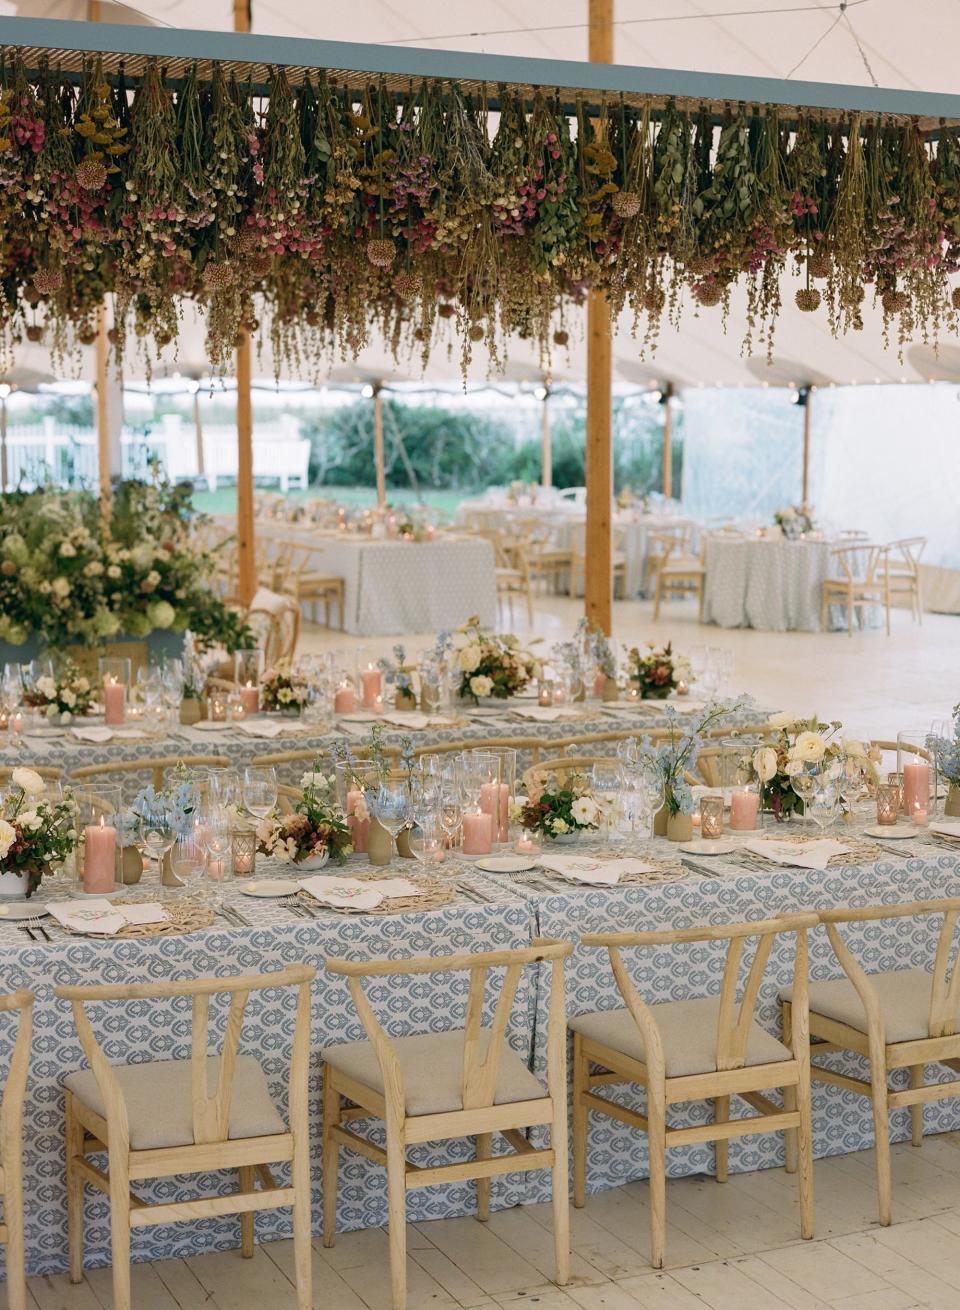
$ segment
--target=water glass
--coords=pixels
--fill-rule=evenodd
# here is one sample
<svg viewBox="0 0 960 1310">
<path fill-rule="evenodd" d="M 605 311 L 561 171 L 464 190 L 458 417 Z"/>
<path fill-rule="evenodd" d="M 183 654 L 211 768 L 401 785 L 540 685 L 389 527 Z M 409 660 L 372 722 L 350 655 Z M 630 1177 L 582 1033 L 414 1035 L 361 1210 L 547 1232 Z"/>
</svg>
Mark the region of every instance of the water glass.
<svg viewBox="0 0 960 1310">
<path fill-rule="evenodd" d="M 411 818 L 411 802 L 410 789 L 406 780 L 386 778 L 382 780 L 376 790 L 368 794 L 368 803 L 372 814 L 395 840 Z"/>
<path fill-rule="evenodd" d="M 205 875 L 207 858 L 202 835 L 202 822 L 198 818 L 189 830 L 178 834 L 171 850 L 170 865 L 172 872 L 189 894 Z"/>
<path fill-rule="evenodd" d="M 272 766 L 249 766 L 244 770 L 242 789 L 243 802 L 250 813 L 259 818 L 264 818 L 272 812 L 277 803 L 278 791 L 276 772 Z"/>
</svg>

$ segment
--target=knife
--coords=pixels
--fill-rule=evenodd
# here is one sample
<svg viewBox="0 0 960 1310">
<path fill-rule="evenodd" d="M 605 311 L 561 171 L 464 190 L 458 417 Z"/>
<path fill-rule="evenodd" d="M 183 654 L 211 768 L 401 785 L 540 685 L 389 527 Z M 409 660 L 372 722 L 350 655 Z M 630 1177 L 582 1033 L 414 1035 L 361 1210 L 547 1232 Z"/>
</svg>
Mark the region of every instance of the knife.
<svg viewBox="0 0 960 1310">
<path fill-rule="evenodd" d="M 680 862 L 682 866 L 706 878 L 719 878 L 722 876 L 715 870 L 706 868 L 689 859 L 681 858 Z"/>
</svg>

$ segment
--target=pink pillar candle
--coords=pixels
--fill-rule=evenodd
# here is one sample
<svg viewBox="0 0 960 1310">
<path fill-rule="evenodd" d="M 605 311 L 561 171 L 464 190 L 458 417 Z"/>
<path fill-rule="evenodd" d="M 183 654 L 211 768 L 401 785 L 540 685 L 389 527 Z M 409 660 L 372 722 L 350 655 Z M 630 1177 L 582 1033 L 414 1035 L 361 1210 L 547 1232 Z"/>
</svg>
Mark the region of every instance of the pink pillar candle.
<svg viewBox="0 0 960 1310">
<path fill-rule="evenodd" d="M 15 735 L 22 734 L 25 730 L 25 718 L 22 712 L 17 711 L 10 717 L 9 724 L 10 731 Z"/>
<path fill-rule="evenodd" d="M 369 667 L 360 672 L 363 708 L 368 709 L 374 709 L 382 695 L 382 672 L 378 669 Z"/>
<path fill-rule="evenodd" d="M 466 855 L 489 855 L 492 849 L 493 813 L 482 811 L 465 812 L 462 817 L 462 852 Z"/>
<path fill-rule="evenodd" d="M 751 831 L 757 829 L 757 820 L 759 808 L 759 796 L 755 791 L 745 790 L 734 790 L 731 797 L 730 829 L 738 831 Z"/>
<path fill-rule="evenodd" d="M 348 792 L 347 799 L 347 821 L 351 831 L 353 848 L 358 853 L 366 853 L 368 849 L 369 819 L 358 817 L 356 812 L 363 800 L 364 794 L 360 789 L 353 789 Z"/>
<path fill-rule="evenodd" d="M 341 683 L 335 693 L 334 708 L 335 714 L 346 714 L 353 713 L 355 709 L 356 699 L 353 687 L 348 683 Z"/>
<path fill-rule="evenodd" d="M 106 725 L 118 725 L 124 723 L 126 686 L 113 677 L 108 676 L 105 680 L 103 688 L 105 719 Z"/>
<path fill-rule="evenodd" d="M 115 827 L 105 824 L 102 814 L 98 824 L 84 827 L 84 852 L 83 883 L 84 891 L 91 894 L 100 894 L 113 891 L 116 878 L 116 843 L 117 831 Z"/>
<path fill-rule="evenodd" d="M 248 681 L 246 686 L 240 687 L 239 694 L 245 716 L 255 715 L 258 714 L 260 706 L 259 697 L 259 688 Z"/>
<path fill-rule="evenodd" d="M 593 684 L 593 695 L 595 698 L 602 699 L 605 690 L 606 678 L 603 673 L 596 673 Z"/>
<path fill-rule="evenodd" d="M 927 812 L 929 802 L 929 764 L 920 758 L 903 764 L 903 810 L 906 815 L 912 817 L 919 811 Z"/>
<path fill-rule="evenodd" d="M 501 783 L 499 798 L 499 828 L 497 840 L 501 842 L 507 842 L 509 834 L 509 812 L 510 800 L 509 787 L 507 783 Z"/>
</svg>

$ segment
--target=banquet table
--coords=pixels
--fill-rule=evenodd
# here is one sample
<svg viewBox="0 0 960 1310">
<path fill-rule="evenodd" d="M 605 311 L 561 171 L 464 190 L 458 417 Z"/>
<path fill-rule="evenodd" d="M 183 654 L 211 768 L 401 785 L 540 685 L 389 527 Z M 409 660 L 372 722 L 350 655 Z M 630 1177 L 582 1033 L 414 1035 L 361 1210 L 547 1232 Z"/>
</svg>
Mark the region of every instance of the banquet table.
<svg viewBox="0 0 960 1310">
<path fill-rule="evenodd" d="M 596 702 L 544 714 L 529 698 L 473 713 L 469 709 L 430 717 L 430 726 L 420 728 L 421 715 L 396 713 L 389 722 L 361 712 L 316 725 L 275 717 L 263 717 L 250 721 L 246 731 L 232 724 L 174 728 L 164 736 L 147 736 L 137 729 L 123 728 L 101 742 L 80 741 L 77 733 L 86 729 L 66 727 L 57 736 L 26 736 L 23 740 L 0 733 L 0 766 L 22 763 L 61 769 L 65 776 L 81 766 L 194 755 L 218 755 L 227 758 L 233 768 L 242 768 L 258 756 L 296 750 L 327 756 L 336 742 L 351 739 L 357 748 L 368 742 L 373 724 L 380 721 L 386 746 L 399 746 L 404 737 L 410 737 L 418 753 L 448 742 L 478 743 L 491 737 L 516 739 L 522 743 L 518 748 L 518 769 L 533 763 L 535 753 L 550 755 L 551 743 L 599 733 L 620 732 L 639 735 L 668 725 L 664 704 L 677 704 L 685 719 L 697 702 L 645 701 L 633 706 L 624 701 L 608 707 Z M 729 719 L 731 725 L 765 722 L 771 711 L 752 705 Z M 305 768 L 303 760 L 277 765 L 278 781 L 297 784 Z M 144 780 L 143 774 L 135 781 L 138 788 Z M 252 735 L 269 731 L 273 736 Z"/>
<path fill-rule="evenodd" d="M 706 574 L 704 608 L 704 621 L 725 628 L 744 627 L 774 631 L 820 631 L 822 583 L 830 571 L 830 556 L 837 543 L 826 540 L 790 540 L 774 537 L 744 537 L 740 538 L 711 538 L 706 541 Z M 828 617 L 830 628 L 846 627 L 846 610 L 840 606 L 831 606 Z M 871 626 L 874 619 L 867 610 L 866 626 Z"/>
<path fill-rule="evenodd" d="M 362 636 L 419 634 L 455 628 L 472 615 L 479 615 L 482 626 L 494 628 L 497 617 L 495 559 L 492 545 L 483 539 L 443 533 L 433 541 L 414 542 L 401 539 L 380 539 L 322 529 L 308 529 L 292 525 L 272 535 L 273 540 L 292 541 L 309 548 L 312 555 L 311 570 L 344 579 L 345 601 L 344 628 L 349 633 Z"/>
<path fill-rule="evenodd" d="M 637 851 L 655 866 L 648 884 L 607 887 L 572 885 L 541 869 L 516 875 L 484 873 L 462 860 L 449 860 L 439 871 L 454 887 L 454 899 L 440 908 L 397 914 L 344 914 L 318 908 L 314 919 L 296 918 L 285 902 L 244 898 L 235 879 L 226 884 L 226 905 L 239 908 L 250 926 L 240 927 L 219 916 L 210 927 L 184 936 L 102 940 L 71 936 L 52 925 L 50 943 L 34 942 L 0 916 L 0 992 L 26 986 L 36 993 L 35 1035 L 25 1114 L 27 1272 L 53 1274 L 66 1266 L 62 1080 L 84 1064 L 68 1007 L 53 996 L 54 985 L 264 972 L 302 961 L 319 969 L 313 991 L 310 1105 L 315 1229 L 320 1230 L 319 1065 L 323 1046 L 363 1036 L 342 980 L 324 972 L 323 960 L 333 954 L 365 959 L 517 947 L 541 935 L 577 940 L 583 932 L 719 923 L 829 905 L 891 903 L 960 893 L 960 853 L 919 833 L 902 854 L 879 848 L 859 863 L 821 872 L 779 867 L 745 867 L 736 856 L 694 860 L 696 871 L 681 866 L 676 848 L 657 838 Z M 434 976 L 394 979 L 377 995 L 376 1008 L 392 1036 L 437 1031 L 462 1023 L 466 987 Z M 715 944 L 627 953 L 627 961 L 644 997 L 656 1002 L 718 991 L 723 959 Z M 115 1062 L 151 1058 L 186 1058 L 189 1050 L 189 1016 L 139 1004 L 122 1030 L 105 1010 L 94 1012 L 94 1026 Z M 260 1058 L 281 1111 L 294 1014 L 292 999 L 270 991 L 252 995 L 241 1049 Z M 847 1153 L 873 1144 L 870 1103 L 819 1083 L 814 1090 L 814 1150 L 818 1156 Z M 647 1176 L 645 1138 L 608 1119 L 590 1116 L 588 1188 L 595 1191 Z M 933 944 L 929 923 L 907 919 L 848 930 L 848 941 L 869 960 L 869 970 L 929 966 Z M 236 1220 L 212 1219 L 202 1223 L 134 1230 L 133 1259 L 176 1258 L 239 1245 Z M 361 1156 L 342 1153 L 337 1222 L 343 1230 L 382 1225 L 387 1217 L 383 1171 Z M 548 978 L 542 965 L 526 972 L 511 1015 L 509 1041 L 539 1075 L 544 1076 Z M 577 947 L 566 969 L 570 1015 L 620 1004 L 604 952 Z M 414 1190 L 408 1197 L 410 1221 L 475 1212 L 475 1188 L 464 1185 Z M 778 989 L 790 982 L 792 964 L 782 943 L 775 946 L 756 1015 L 771 1032 L 778 1026 Z M 731 1142 L 730 1169 L 740 1172 L 782 1163 L 781 1139 L 773 1134 Z M 497 1209 L 547 1198 L 550 1176 L 531 1173 L 494 1179 L 493 1204 Z M 106 1197 L 87 1191 L 87 1264 L 109 1264 L 109 1211 Z M 697 1145 L 671 1151 L 667 1161 L 672 1175 L 713 1172 L 712 1151 Z M 467 1158 L 473 1142 L 454 1141 L 416 1148 L 415 1163 L 429 1164 Z M 939 1132 L 960 1128 L 960 1103 L 947 1101 L 925 1106 L 925 1130 Z M 821 929 L 811 934 L 811 976 L 816 979 L 841 975 Z M 278 1210 L 257 1216 L 260 1239 L 290 1236 L 289 1213 Z M 896 1140 L 910 1136 L 909 1114 L 903 1109 L 890 1117 Z M 233 1179 L 211 1174 L 196 1184 L 207 1191 L 233 1187 Z M 829 1056 L 837 1069 L 860 1073 L 855 1056 Z M 170 1194 L 163 1179 L 142 1192 L 147 1200 Z M 689 1122 L 703 1122 L 710 1110 L 700 1102 L 689 1108 Z M 10 1032 L 0 1029 L 0 1063 L 10 1058 Z M 226 1017 L 223 1007 L 212 1010 L 214 1032 Z M 396 860 L 389 874 L 411 872 L 409 863 Z M 279 866 L 261 861 L 257 874 L 280 872 Z M 361 868 L 362 857 L 353 857 L 346 872 Z M 144 886 L 140 898 L 155 898 L 155 889 Z"/>
</svg>

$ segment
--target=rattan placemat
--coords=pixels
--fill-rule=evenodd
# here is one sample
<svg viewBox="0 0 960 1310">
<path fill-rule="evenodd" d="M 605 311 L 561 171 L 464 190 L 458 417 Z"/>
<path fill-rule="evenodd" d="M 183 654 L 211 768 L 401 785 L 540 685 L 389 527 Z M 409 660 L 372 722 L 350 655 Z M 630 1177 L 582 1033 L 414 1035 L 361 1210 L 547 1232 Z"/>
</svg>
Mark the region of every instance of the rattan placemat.
<svg viewBox="0 0 960 1310">
<path fill-rule="evenodd" d="M 317 899 L 304 890 L 297 892 L 297 899 L 312 909 L 320 909 L 342 914 L 371 914 L 376 915 L 433 910 L 453 901 L 456 891 L 455 886 L 440 878 L 422 874 L 404 874 L 399 875 L 422 890 L 419 895 L 413 896 L 387 898 L 375 909 L 331 906 Z M 351 872 L 343 876 L 352 880 L 375 881 L 391 876 L 387 873 L 375 872 Z"/>
</svg>

